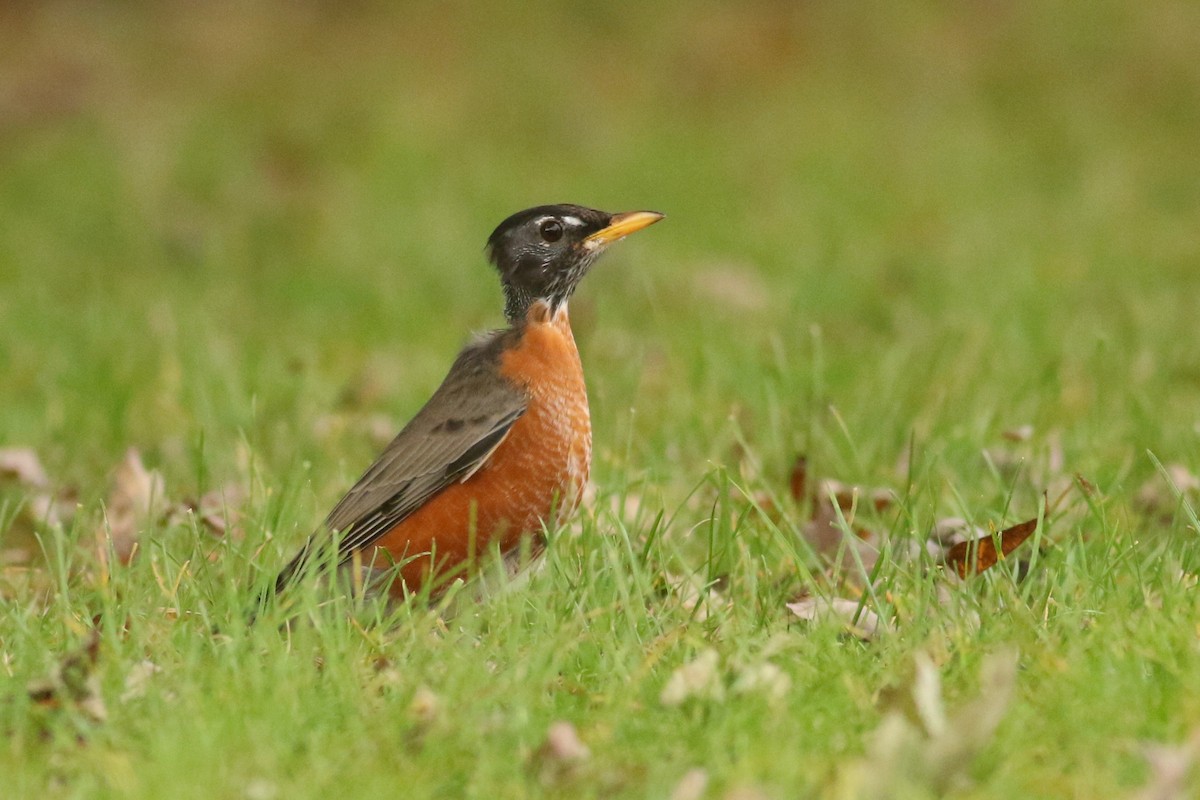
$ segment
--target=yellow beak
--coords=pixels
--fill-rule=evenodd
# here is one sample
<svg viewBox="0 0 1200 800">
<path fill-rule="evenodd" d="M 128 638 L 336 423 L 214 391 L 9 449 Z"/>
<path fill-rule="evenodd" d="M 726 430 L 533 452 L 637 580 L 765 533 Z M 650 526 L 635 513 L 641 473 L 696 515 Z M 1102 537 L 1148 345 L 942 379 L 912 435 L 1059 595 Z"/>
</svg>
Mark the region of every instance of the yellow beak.
<svg viewBox="0 0 1200 800">
<path fill-rule="evenodd" d="M 652 211 L 635 211 L 613 215 L 608 226 L 590 235 L 583 240 L 584 246 L 590 249 L 607 246 L 664 218 L 663 214 Z"/>
</svg>

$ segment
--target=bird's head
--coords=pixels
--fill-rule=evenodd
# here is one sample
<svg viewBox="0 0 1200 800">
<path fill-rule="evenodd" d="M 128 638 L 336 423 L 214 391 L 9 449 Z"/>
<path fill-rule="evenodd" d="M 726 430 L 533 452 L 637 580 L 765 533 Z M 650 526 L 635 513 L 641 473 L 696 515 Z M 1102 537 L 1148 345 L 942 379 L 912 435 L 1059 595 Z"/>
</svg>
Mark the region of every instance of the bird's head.
<svg viewBox="0 0 1200 800">
<path fill-rule="evenodd" d="M 489 259 L 499 272 L 506 298 L 506 317 L 514 323 L 522 319 L 532 303 L 537 300 L 546 300 L 554 310 L 567 301 L 596 258 L 614 242 L 663 218 L 662 214 L 650 210 L 614 214 L 574 205 L 562 204 L 535 207 L 514 214 L 500 224 L 488 239 L 487 252 Z"/>
</svg>

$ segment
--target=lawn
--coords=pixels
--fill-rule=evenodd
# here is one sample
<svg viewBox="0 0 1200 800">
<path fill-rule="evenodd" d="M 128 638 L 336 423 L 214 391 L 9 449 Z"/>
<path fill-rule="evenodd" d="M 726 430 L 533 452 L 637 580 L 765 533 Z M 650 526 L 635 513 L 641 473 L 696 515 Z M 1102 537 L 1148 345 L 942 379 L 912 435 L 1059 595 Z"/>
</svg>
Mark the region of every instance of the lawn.
<svg viewBox="0 0 1200 800">
<path fill-rule="evenodd" d="M 1184 2 L 1063 4 L 535 3 L 523 4 L 6 4 L 0 11 L 0 798 L 564 797 L 827 798 L 1189 797 L 1199 791 L 1200 699 L 1200 7 Z M 481 252 L 488 232 L 513 210 L 549 202 L 664 211 L 668 219 L 615 248 L 585 281 L 571 308 L 593 405 L 595 490 L 571 525 L 554 533 L 543 569 L 479 602 L 465 589 L 444 606 L 385 609 L 306 585 L 294 626 L 246 625 L 243 610 L 393 433 L 425 401 L 470 333 L 502 324 L 500 289 Z M 1039 517 L 1037 532 L 993 568 L 960 580 L 928 540 L 953 517 L 990 534 Z M 850 607 L 809 621 L 795 612 L 837 598 Z M 829 480 L 860 489 L 834 511 Z M 808 458 L 804 491 L 790 488 L 797 457 Z"/>
</svg>

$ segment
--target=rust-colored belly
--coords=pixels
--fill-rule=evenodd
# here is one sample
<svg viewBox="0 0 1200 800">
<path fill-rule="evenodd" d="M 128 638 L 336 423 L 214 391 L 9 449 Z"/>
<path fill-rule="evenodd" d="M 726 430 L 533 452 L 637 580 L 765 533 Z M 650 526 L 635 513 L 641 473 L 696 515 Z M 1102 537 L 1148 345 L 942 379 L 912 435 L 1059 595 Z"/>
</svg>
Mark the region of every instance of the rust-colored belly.
<svg viewBox="0 0 1200 800">
<path fill-rule="evenodd" d="M 502 553 L 515 552 L 524 537 L 530 537 L 535 552 L 540 548 L 542 526 L 553 526 L 576 509 L 590 468 L 591 430 L 585 383 L 565 307 L 552 316 L 544 303 L 533 304 L 520 344 L 502 354 L 501 371 L 504 377 L 526 388 L 529 394 L 528 407 L 492 455 L 468 480 L 447 487 L 377 541 L 377 546 L 388 552 L 375 557 L 374 564 L 401 563 L 400 578 L 390 590 L 394 596 L 416 591 L 432 577 L 439 582 L 471 572 L 476 560 L 497 545 Z"/>
</svg>

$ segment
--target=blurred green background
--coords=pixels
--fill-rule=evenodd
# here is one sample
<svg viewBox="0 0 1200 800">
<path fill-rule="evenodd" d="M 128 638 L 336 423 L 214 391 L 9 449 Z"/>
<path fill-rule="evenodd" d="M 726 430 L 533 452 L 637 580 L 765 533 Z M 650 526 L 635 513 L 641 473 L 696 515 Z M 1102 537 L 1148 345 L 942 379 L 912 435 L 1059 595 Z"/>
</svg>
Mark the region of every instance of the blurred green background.
<svg viewBox="0 0 1200 800">
<path fill-rule="evenodd" d="M 903 797 L 1113 796 L 1155 779 L 1141 743 L 1183 741 L 1199 720 L 1195 514 L 1155 473 L 1151 450 L 1185 483 L 1200 469 L 1200 2 L 557 3 L 0 2 L 0 446 L 30 445 L 79 512 L 65 529 L 31 526 L 34 492 L 0 485 L 1 794 L 145 797 L 391 796 L 401 775 L 413 796 L 668 796 L 694 766 L 710 771 L 709 797 L 851 797 L 855 775 L 886 781 L 921 766 L 897 748 L 890 765 L 873 762 L 920 653 L 942 665 L 948 709 L 977 696 L 978 663 L 989 651 L 1022 650 L 1016 698 L 993 741 L 965 745 L 953 787 L 916 782 Z M 667 219 L 606 255 L 571 304 L 593 404 L 596 496 L 529 585 L 445 622 L 409 603 L 406 623 L 380 631 L 345 625 L 238 628 L 256 574 L 269 578 L 386 440 L 427 398 L 470 333 L 501 324 L 501 291 L 481 252 L 489 231 L 512 211 L 551 201 L 666 212 Z M 782 493 L 796 453 L 808 453 L 811 475 L 896 490 L 898 511 L 859 515 L 887 544 L 869 606 L 898 626 L 868 645 L 846 637 L 840 624 L 802 625 L 784 605 L 807 592 L 842 594 L 800 539 L 808 508 L 784 502 L 777 520 L 751 512 L 742 494 Z M 172 503 L 232 483 L 242 517 L 218 540 L 186 514 L 141 525 L 143 554 L 128 569 L 97 566 L 112 467 L 131 446 L 162 474 Z M 995 529 L 1034 516 L 1046 491 L 1067 498 L 1016 559 L 956 589 L 920 552 L 934 521 L 953 514 Z M 93 625 L 103 634 L 96 670 L 112 716 L 101 726 L 34 704 L 23 687 L 58 664 Z M 570 719 L 594 754 L 575 783 L 547 783 L 537 766 L 551 721 Z M 710 648 L 718 651 L 729 701 L 664 707 L 664 684 Z M 737 693 L 746 669 L 768 665 L 792 682 L 785 698 Z M 138 701 L 128 681 L 161 670 Z M 422 687 L 443 707 L 419 710 Z"/>
<path fill-rule="evenodd" d="M 1190 2 L 828 4 L 783 2 L 593 3 L 42 3 L 0 6 L 0 442 L 35 445 L 55 477 L 99 491 L 106 470 L 130 444 L 187 486 L 232 475 L 248 451 L 273 475 L 313 462 L 315 514 L 376 449 L 382 431 L 403 421 L 430 393 L 468 333 L 501 323 L 499 291 L 481 252 L 490 228 L 515 209 L 548 202 L 663 210 L 669 221 L 625 243 L 588 279 L 573 307 L 597 419 L 598 479 L 615 463 L 685 489 L 745 437 L 775 471 L 808 449 L 850 480 L 887 475 L 912 438 L 970 487 L 981 446 L 1018 424 L 1061 432 L 1069 466 L 1111 482 L 1150 472 L 1145 447 L 1167 459 L 1195 457 L 1200 393 L 1200 58 L 1200 6 Z"/>
</svg>

